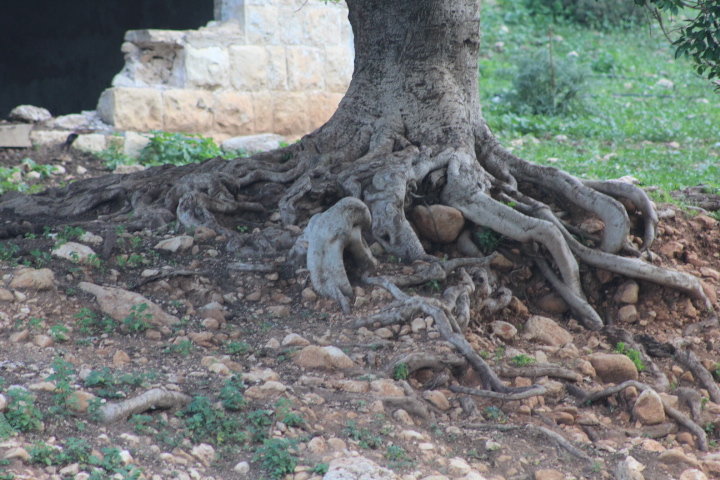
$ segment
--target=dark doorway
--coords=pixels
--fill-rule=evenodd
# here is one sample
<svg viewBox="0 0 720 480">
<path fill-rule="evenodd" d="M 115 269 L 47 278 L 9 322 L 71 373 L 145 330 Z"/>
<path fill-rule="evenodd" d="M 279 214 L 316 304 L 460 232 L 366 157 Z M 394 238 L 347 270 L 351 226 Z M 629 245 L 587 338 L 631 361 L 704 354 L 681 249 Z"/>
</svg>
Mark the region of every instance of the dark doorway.
<svg viewBox="0 0 720 480">
<path fill-rule="evenodd" d="M 5 118 L 12 108 L 20 104 L 31 104 L 47 108 L 54 116 L 95 109 L 100 93 L 110 86 L 113 76 L 121 70 L 124 63 L 120 49 L 125 31 L 132 29 L 158 28 L 163 29 L 196 29 L 213 19 L 213 0 L 25 0 L 4 2 L 0 14 L 0 118 Z"/>
</svg>

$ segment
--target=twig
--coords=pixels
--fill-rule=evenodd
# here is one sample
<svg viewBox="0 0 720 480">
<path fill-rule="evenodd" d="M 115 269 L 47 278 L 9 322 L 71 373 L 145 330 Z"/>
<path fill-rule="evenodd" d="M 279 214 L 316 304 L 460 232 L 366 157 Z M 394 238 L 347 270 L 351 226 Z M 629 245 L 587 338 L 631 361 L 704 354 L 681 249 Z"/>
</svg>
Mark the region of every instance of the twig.
<svg viewBox="0 0 720 480">
<path fill-rule="evenodd" d="M 583 379 L 581 374 L 572 370 L 557 365 L 544 363 L 520 367 L 515 367 L 506 365 L 502 365 L 496 368 L 498 375 L 505 377 L 523 377 L 534 378 L 546 376 L 568 380 L 574 382 L 579 382 Z"/>
<path fill-rule="evenodd" d="M 712 401 L 716 403 L 720 403 L 720 388 L 713 378 L 711 373 L 702 365 L 696 355 L 690 350 L 682 350 L 678 349 L 676 352 L 674 357 L 676 361 L 684 366 L 692 372 L 692 373 L 708 391 Z"/>
<path fill-rule="evenodd" d="M 455 385 L 451 385 L 449 388 L 452 392 L 459 393 L 463 393 L 485 398 L 490 398 L 505 401 L 512 401 L 521 400 L 536 396 L 541 396 L 547 394 L 547 389 L 542 386 L 535 386 L 531 389 L 519 392 L 509 393 L 501 393 L 489 390 L 483 390 L 467 387 Z"/>
<path fill-rule="evenodd" d="M 180 276 L 206 276 L 211 275 L 209 271 L 181 270 L 173 270 L 171 271 L 167 271 L 161 272 L 157 274 L 142 278 L 135 282 L 135 288 L 139 287 L 151 282 L 163 279 Z"/>
<path fill-rule="evenodd" d="M 531 424 L 521 425 L 486 424 L 470 424 L 465 427 L 467 428 L 486 431 L 503 431 L 526 430 L 538 434 L 547 438 L 555 443 L 560 447 L 564 449 L 574 456 L 590 461 L 591 457 L 573 445 L 561 435 L 547 428 Z"/>
</svg>

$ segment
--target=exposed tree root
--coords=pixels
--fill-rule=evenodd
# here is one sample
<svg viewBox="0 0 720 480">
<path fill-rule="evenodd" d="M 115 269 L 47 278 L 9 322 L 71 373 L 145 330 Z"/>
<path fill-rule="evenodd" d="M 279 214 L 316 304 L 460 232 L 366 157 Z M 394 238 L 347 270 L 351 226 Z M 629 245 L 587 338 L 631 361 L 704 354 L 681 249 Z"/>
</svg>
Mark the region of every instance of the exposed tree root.
<svg viewBox="0 0 720 480">
<path fill-rule="evenodd" d="M 136 397 L 115 403 L 109 403 L 100 408 L 99 414 L 101 422 L 106 423 L 112 423 L 146 411 L 151 409 L 162 408 L 170 408 L 181 407 L 187 404 L 191 401 L 191 397 L 182 393 L 158 388 L 154 388 Z"/>
<path fill-rule="evenodd" d="M 489 424 L 468 424 L 466 428 L 485 431 L 508 431 L 523 430 L 540 435 L 554 443 L 558 447 L 565 450 L 574 456 L 587 461 L 592 461 L 591 457 L 575 446 L 561 435 L 547 428 L 531 424 L 521 425 Z"/>
<path fill-rule="evenodd" d="M 506 365 L 502 365 L 496 368 L 498 374 L 503 377 L 519 377 L 536 378 L 544 376 L 566 380 L 573 382 L 578 382 L 582 381 L 582 375 L 575 371 L 561 366 L 547 363 L 539 363 L 521 367 L 517 367 Z"/>
<path fill-rule="evenodd" d="M 716 403 L 720 403 L 720 387 L 713 378 L 711 373 L 702 365 L 696 355 L 690 349 L 682 350 L 678 349 L 675 354 L 674 359 L 679 363 L 691 371 L 694 377 L 698 379 L 702 386 L 708 390 L 711 400 Z"/>
<path fill-rule="evenodd" d="M 679 424 L 688 429 L 697 439 L 698 448 L 702 451 L 708 451 L 708 442 L 706 432 L 694 421 L 678 410 L 670 406 L 667 402 L 663 400 L 663 405 L 666 415 L 674 420 Z M 585 397 L 580 399 L 578 405 L 586 405 L 616 394 L 631 386 L 636 388 L 641 391 L 650 390 L 654 390 L 650 386 L 644 383 L 632 380 L 629 380 L 607 388 L 600 391 L 589 393 Z"/>
</svg>

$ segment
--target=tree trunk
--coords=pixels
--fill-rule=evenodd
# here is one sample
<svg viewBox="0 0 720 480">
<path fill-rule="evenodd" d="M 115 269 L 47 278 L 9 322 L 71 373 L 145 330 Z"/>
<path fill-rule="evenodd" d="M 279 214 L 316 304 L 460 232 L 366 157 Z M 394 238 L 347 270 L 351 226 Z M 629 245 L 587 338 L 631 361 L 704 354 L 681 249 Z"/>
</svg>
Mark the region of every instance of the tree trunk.
<svg viewBox="0 0 720 480">
<path fill-rule="evenodd" d="M 618 198 L 628 199 L 641 213 L 645 224 L 644 251 L 652 244 L 657 217 L 647 196 L 639 188 L 617 182 L 584 182 L 554 168 L 532 165 L 502 149 L 482 118 L 478 96 L 477 61 L 479 50 L 479 0 L 347 0 L 355 41 L 355 68 L 351 84 L 336 113 L 326 124 L 291 147 L 229 162 L 221 159 L 180 167 L 157 167 L 132 175 L 102 177 L 33 196 L 7 195 L 0 202 L 0 213 L 9 220 L 0 227 L 0 236 L 15 235 L 44 225 L 102 216 L 106 220 L 127 222 L 131 228 L 157 227 L 176 219 L 187 228 L 203 225 L 222 232 L 230 238 L 229 248 L 271 253 L 278 247 L 261 236 L 240 235 L 231 228 L 245 211 L 264 219 L 276 208 L 285 224 L 304 225 L 311 215 L 338 203 L 323 220 L 312 222 L 294 250 L 294 257 L 311 256 L 312 277 L 317 289 L 349 308 L 346 296 L 352 293 L 343 266 L 343 252 L 349 250 L 366 268 L 374 264 L 360 233 L 369 222 L 372 236 L 388 253 L 408 260 L 429 258 L 405 214 L 416 203 L 442 203 L 459 209 L 469 223 L 469 229 L 484 226 L 525 245 L 543 273 L 586 326 L 595 329 L 602 327 L 602 320 L 586 300 L 581 289 L 577 259 L 597 267 L 684 290 L 710 306 L 698 279 L 686 274 L 665 270 L 636 258 L 619 257 L 616 253 L 627 246 L 629 218 Z M 568 226 L 547 202 L 556 197 L 564 207 L 578 207 L 602 220 L 605 225 L 595 250 L 575 240 Z M 344 197 L 354 197 L 353 201 L 337 202 Z"/>
</svg>

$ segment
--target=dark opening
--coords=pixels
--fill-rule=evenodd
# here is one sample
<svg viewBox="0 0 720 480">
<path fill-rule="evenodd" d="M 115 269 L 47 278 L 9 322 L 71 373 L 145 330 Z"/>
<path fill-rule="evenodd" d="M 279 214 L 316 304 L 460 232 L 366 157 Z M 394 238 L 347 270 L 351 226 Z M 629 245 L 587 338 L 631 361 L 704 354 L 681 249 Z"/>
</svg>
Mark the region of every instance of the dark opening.
<svg viewBox="0 0 720 480">
<path fill-rule="evenodd" d="M 0 118 L 5 118 L 11 109 L 20 104 L 31 104 L 47 108 L 54 116 L 95 109 L 100 93 L 110 86 L 113 77 L 124 65 L 123 55 L 120 50 L 125 31 L 133 29 L 157 28 L 162 29 L 196 29 L 213 19 L 213 0 L 25 0 L 4 2 L 0 14 Z"/>
</svg>

